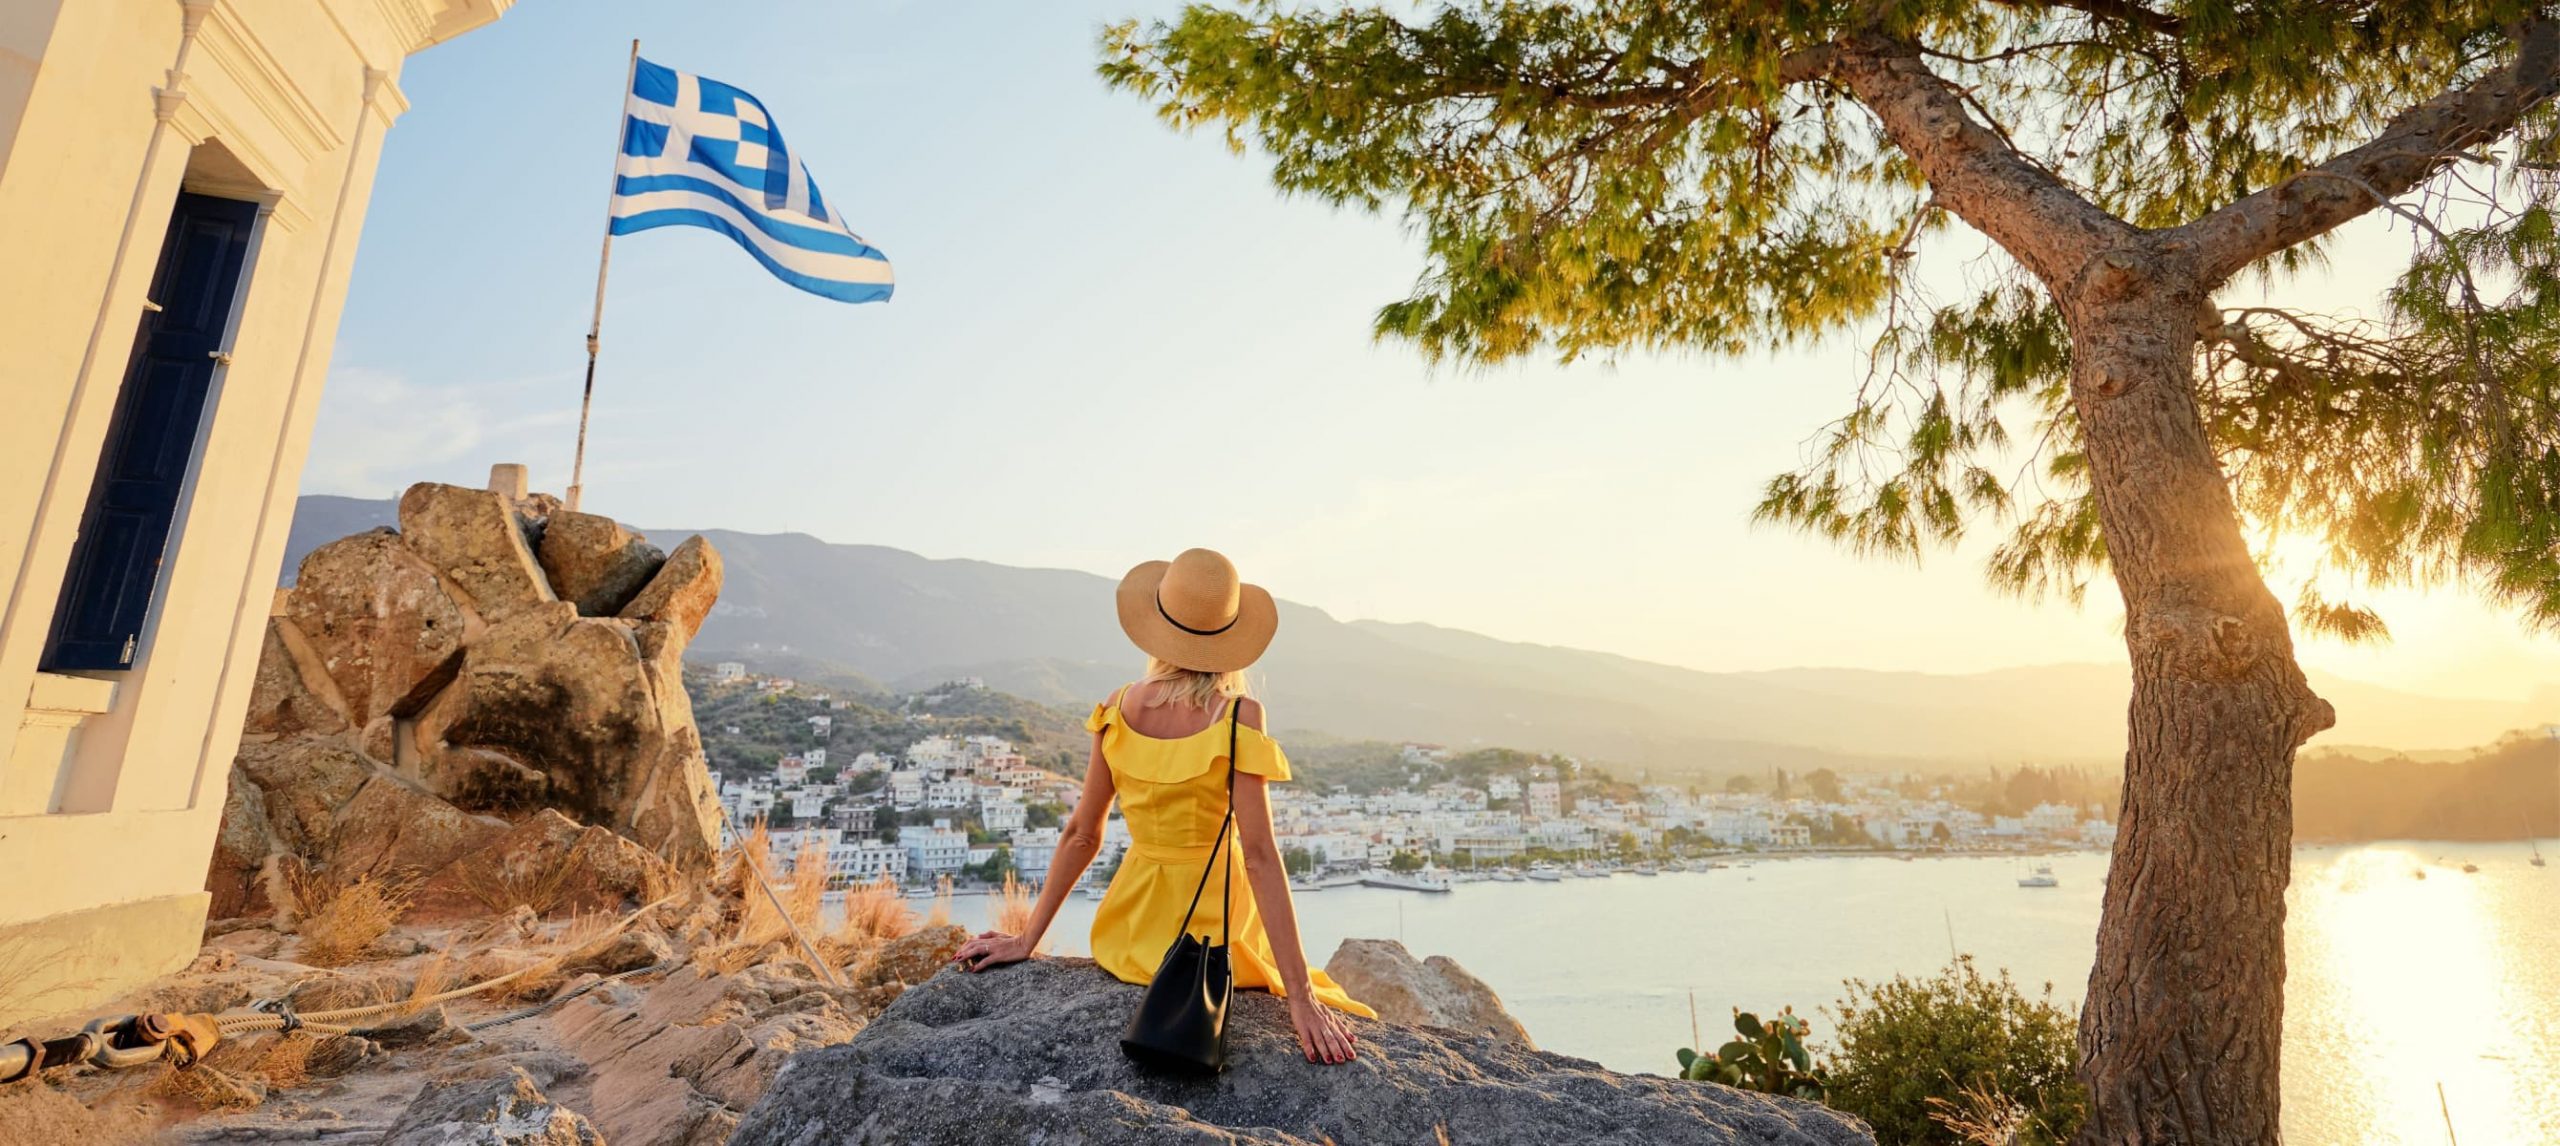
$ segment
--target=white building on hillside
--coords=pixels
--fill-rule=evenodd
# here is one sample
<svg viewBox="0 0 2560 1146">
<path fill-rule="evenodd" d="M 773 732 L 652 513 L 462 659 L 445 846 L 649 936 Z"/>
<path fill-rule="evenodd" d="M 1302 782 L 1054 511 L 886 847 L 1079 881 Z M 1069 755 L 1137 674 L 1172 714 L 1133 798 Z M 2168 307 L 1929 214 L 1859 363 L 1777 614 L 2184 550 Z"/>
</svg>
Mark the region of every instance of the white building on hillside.
<svg viewBox="0 0 2560 1146">
<path fill-rule="evenodd" d="M 932 876 L 955 872 L 966 863 L 969 849 L 967 833 L 953 829 L 948 819 L 938 819 L 930 826 L 903 826 L 898 831 L 898 844 L 907 851 L 909 871 L 920 876 Z"/>
<path fill-rule="evenodd" d="M 0 927 L 9 984 L 0 994 L 0 1028 L 40 1013 L 86 1009 L 195 958 L 213 900 L 206 881 L 340 316 L 387 132 L 409 105 L 399 83 L 409 55 L 495 21 L 512 1 L 10 0 L 0 6 L 0 527 L 0 709 Z"/>
</svg>

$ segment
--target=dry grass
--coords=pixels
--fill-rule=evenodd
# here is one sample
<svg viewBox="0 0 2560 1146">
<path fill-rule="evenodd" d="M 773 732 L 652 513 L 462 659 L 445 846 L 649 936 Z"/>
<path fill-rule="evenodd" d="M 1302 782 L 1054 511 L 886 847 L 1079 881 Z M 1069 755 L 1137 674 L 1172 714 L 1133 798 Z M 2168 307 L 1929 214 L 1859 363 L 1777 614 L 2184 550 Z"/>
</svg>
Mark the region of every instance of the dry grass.
<svg viewBox="0 0 2560 1146">
<path fill-rule="evenodd" d="M 937 878 L 935 894 L 925 922 L 926 928 L 950 927 L 954 900 L 953 879 L 946 875 Z"/>
<path fill-rule="evenodd" d="M 270 1090 L 289 1089 L 301 1086 L 310 1081 L 308 1063 L 319 1040 L 308 1032 L 299 1031 L 270 1040 L 250 1067 L 250 1072 L 264 1079 Z"/>
<path fill-rule="evenodd" d="M 828 880 L 826 849 L 814 839 L 806 840 L 785 869 L 778 867 L 772 857 L 770 835 L 760 819 L 740 843 L 729 849 L 723 884 L 739 898 L 739 912 L 729 933 L 697 955 L 716 971 L 729 974 L 782 952 L 807 960 L 792 932 L 809 937 L 825 959 L 823 907 Z M 812 967 L 823 976 L 830 968 Z"/>
<path fill-rule="evenodd" d="M 304 962 L 320 966 L 340 966 L 370 952 L 407 911 L 415 892 L 415 884 L 407 880 L 366 875 L 346 885 L 299 868 L 290 873 L 289 890 L 299 919 L 296 928 L 303 941 L 298 957 Z"/>
<path fill-rule="evenodd" d="M 1960 1089 L 1954 1101 L 1933 1097 L 1926 1100 L 1933 1109 L 1930 1117 L 1969 1146 L 2018 1146 L 2028 1140 L 2027 1132 L 2036 1124 L 2031 1112 L 2016 1100 L 1983 1087 L 1970 1086 Z"/>
<path fill-rule="evenodd" d="M 404 1016 L 417 1014 L 426 1009 L 431 998 L 455 985 L 457 981 L 456 970 L 450 949 L 439 948 L 422 963 L 411 983 L 407 999 L 397 1014 Z"/>
<path fill-rule="evenodd" d="M 158 1076 L 144 1090 L 149 1096 L 204 1112 L 253 1108 L 260 1104 L 265 1096 L 255 1080 L 245 1080 L 207 1063 L 185 1070 L 162 1067 Z"/>
<path fill-rule="evenodd" d="M 529 908 L 538 916 L 550 914 L 567 897 L 574 869 L 568 864 L 542 864 L 525 871 L 512 870 L 503 857 L 491 855 L 453 865 L 456 887 L 494 916 L 505 916 L 520 906 Z"/>
<path fill-rule="evenodd" d="M 1019 881 L 1014 873 L 1007 871 L 992 922 L 993 929 L 1011 935 L 1024 935 L 1029 929 L 1035 909 L 1035 898 L 1027 886 Z M 1047 950 L 1045 935 L 1034 951 L 1042 954 Z"/>
</svg>

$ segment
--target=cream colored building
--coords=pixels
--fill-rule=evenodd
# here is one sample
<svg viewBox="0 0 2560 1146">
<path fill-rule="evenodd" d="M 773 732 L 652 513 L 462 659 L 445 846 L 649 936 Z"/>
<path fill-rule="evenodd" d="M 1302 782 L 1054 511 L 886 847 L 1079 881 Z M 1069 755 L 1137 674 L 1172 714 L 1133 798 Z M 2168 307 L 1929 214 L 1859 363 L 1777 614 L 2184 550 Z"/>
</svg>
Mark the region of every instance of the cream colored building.
<svg viewBox="0 0 2560 1146">
<path fill-rule="evenodd" d="M 494 21 L 513 0 L 6 0 L 0 3 L 0 595 L 0 1023 L 87 1006 L 188 962 L 201 940 L 208 863 L 327 364 L 384 135 L 407 106 L 396 81 L 409 54 Z"/>
</svg>

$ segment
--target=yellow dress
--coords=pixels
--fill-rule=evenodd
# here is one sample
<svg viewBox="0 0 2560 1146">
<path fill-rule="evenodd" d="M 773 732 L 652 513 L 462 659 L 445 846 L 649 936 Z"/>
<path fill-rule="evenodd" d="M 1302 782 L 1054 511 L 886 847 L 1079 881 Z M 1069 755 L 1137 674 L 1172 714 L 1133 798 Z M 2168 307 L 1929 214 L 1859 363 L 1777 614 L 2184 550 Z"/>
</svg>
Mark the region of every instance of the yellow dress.
<svg viewBox="0 0 2560 1146">
<path fill-rule="evenodd" d="M 1147 736 L 1128 727 L 1114 699 L 1094 708 L 1086 727 L 1098 733 L 1132 843 L 1095 914 L 1090 942 L 1095 962 L 1125 982 L 1148 983 L 1175 937 L 1212 854 L 1226 809 L 1227 715 L 1192 736 L 1167 740 Z M 1285 995 L 1278 966 L 1242 867 L 1233 871 L 1230 961 L 1235 985 Z M 1288 763 L 1278 744 L 1259 729 L 1237 729 L 1238 770 L 1276 782 L 1290 779 Z M 1221 870 L 1211 869 L 1189 929 L 1217 941 L 1222 917 Z M 1338 1010 L 1373 1019 L 1376 1012 L 1351 998 L 1321 970 L 1310 970 L 1317 999 Z M 1233 860 L 1233 832 L 1223 858 Z"/>
</svg>

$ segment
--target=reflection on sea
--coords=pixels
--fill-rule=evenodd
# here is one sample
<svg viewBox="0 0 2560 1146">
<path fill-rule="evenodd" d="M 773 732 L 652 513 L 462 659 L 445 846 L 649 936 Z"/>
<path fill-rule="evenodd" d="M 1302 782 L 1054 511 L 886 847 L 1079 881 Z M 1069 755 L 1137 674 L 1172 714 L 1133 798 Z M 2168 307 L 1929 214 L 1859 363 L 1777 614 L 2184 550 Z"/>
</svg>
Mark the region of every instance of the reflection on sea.
<svg viewBox="0 0 2560 1146">
<path fill-rule="evenodd" d="M 1312 957 L 1320 963 L 1345 936 L 1402 938 L 1418 954 L 1449 954 L 1493 985 L 1542 1046 L 1627 1071 L 1670 1072 L 1673 1051 L 1690 1040 L 1688 998 L 1711 1020 L 1736 1008 L 1794 1007 L 1813 1016 L 1817 1042 L 1843 979 L 1927 973 L 1946 963 L 1951 941 L 1989 967 L 2005 967 L 2031 992 L 2050 982 L 2058 999 L 2075 1002 L 2086 987 L 2107 857 L 2085 853 L 2052 857 L 2060 887 L 2020 889 L 2016 860 L 1862 858 L 1762 860 L 1715 872 L 1548 883 L 1465 883 L 1446 896 L 1349 887 L 1305 894 L 1300 911 Z M 2560 1144 L 2560 867 L 2530 868 L 2524 844 L 2398 843 L 2298 849 L 2290 898 L 2284 1127 L 2292 1146 L 2446 1142 L 2447 1109 L 2461 1144 Z M 1093 901 L 1071 897 L 1051 933 L 1053 951 L 1082 954 Z M 985 925 L 987 898 L 962 897 L 954 917 L 971 928 Z"/>
</svg>

